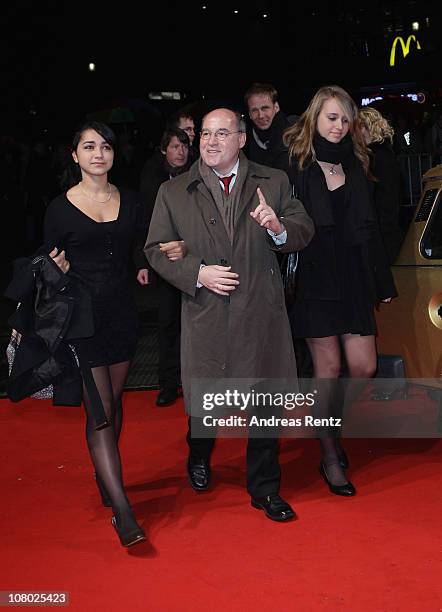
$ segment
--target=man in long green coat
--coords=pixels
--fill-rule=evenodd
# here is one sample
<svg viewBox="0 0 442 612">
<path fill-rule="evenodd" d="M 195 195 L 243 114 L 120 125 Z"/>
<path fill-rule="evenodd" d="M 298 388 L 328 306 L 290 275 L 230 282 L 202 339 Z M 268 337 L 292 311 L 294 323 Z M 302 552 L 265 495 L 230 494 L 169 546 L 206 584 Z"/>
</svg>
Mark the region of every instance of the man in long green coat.
<svg viewBox="0 0 442 612">
<path fill-rule="evenodd" d="M 290 328 L 285 307 L 283 288 L 276 253 L 298 251 L 308 244 L 314 233 L 313 224 L 300 202 L 293 195 L 285 172 L 249 162 L 241 151 L 246 141 L 245 125 L 240 115 L 228 109 L 219 108 L 203 118 L 200 140 L 201 157 L 188 172 L 162 185 L 158 193 L 145 249 L 150 265 L 164 278 L 182 291 L 182 333 L 181 344 L 182 378 L 187 413 L 191 413 L 191 380 L 241 378 L 287 379 L 296 377 L 296 366 Z M 253 506 L 263 510 L 271 520 L 284 521 L 294 516 L 294 511 L 279 495 L 280 475 L 277 438 L 250 438 L 247 449 L 247 487 Z M 191 437 L 191 417 L 187 439 L 189 446 L 188 471 L 192 487 L 198 491 L 207 489 L 210 479 L 210 457 L 215 437 Z M 181 259 L 165 256 L 161 245 L 171 241 L 184 241 L 188 253 Z"/>
</svg>

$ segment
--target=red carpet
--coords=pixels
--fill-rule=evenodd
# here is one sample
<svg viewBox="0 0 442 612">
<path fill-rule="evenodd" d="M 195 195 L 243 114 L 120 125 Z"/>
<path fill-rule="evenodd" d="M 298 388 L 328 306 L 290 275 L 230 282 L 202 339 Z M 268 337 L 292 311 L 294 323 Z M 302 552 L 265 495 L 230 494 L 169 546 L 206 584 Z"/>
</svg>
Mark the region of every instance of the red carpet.
<svg viewBox="0 0 442 612">
<path fill-rule="evenodd" d="M 83 414 L 81 408 L 53 408 L 48 401 L 28 400 L 16 405 L 0 400 L 1 454 L 1 559 L 0 590 L 70 591 L 70 610 L 149 611 L 263 610 L 292 611 L 328 610 L 369 611 L 436 611 L 442 609 L 441 571 L 442 567 L 442 440 L 399 440 L 348 440 L 345 445 L 351 461 L 350 477 L 358 489 L 358 495 L 350 500 L 330 495 L 317 470 L 319 450 L 315 440 L 286 440 L 282 442 L 283 494 L 294 507 L 300 519 L 287 525 L 272 522 L 250 505 L 245 489 L 245 440 L 219 440 L 213 458 L 213 489 L 199 496 L 190 489 L 185 471 L 186 450 L 185 439 L 186 420 L 181 405 L 161 409 L 154 407 L 155 392 L 134 392 L 125 394 L 125 422 L 121 447 L 129 496 L 149 541 L 128 550 L 122 548 L 110 524 L 111 511 L 100 506 L 85 443 Z"/>
</svg>

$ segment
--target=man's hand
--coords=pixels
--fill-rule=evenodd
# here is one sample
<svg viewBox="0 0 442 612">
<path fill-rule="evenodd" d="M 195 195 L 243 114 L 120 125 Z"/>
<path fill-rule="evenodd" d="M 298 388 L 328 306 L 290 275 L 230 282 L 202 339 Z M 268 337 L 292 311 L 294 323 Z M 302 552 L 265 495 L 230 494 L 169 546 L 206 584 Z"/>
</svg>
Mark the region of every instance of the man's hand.
<svg viewBox="0 0 442 612">
<path fill-rule="evenodd" d="M 148 269 L 140 269 L 138 272 L 137 277 L 137 281 L 138 281 L 140 285 L 147 285 L 149 282 L 148 273 Z"/>
<path fill-rule="evenodd" d="M 200 283 L 208 289 L 220 295 L 228 296 L 230 292 L 231 292 L 239 285 L 238 274 L 230 271 L 232 266 L 206 265 L 199 270 L 198 281 Z"/>
<path fill-rule="evenodd" d="M 177 261 L 182 259 L 186 256 L 187 252 L 187 248 L 183 240 L 179 241 L 172 241 L 165 243 L 159 243 L 160 251 L 166 255 L 170 261 Z"/>
<path fill-rule="evenodd" d="M 272 231 L 277 235 L 281 234 L 284 230 L 284 227 L 276 216 L 275 212 L 271 207 L 267 205 L 266 201 L 259 187 L 258 186 L 257 191 L 259 200 L 259 204 L 253 212 L 250 212 L 251 217 L 261 226 Z"/>
<path fill-rule="evenodd" d="M 57 265 L 62 271 L 63 273 L 67 273 L 69 271 L 70 267 L 70 263 L 65 258 L 65 251 L 63 250 L 59 253 L 58 254 L 58 249 L 59 248 L 55 247 L 54 248 L 49 254 L 49 255 L 54 261 Z"/>
</svg>

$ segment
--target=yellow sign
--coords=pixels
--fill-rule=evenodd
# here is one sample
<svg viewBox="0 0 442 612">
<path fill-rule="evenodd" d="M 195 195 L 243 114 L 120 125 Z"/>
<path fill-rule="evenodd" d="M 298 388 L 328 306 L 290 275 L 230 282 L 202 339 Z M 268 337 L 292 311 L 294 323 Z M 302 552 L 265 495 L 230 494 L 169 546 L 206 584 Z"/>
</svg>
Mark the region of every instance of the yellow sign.
<svg viewBox="0 0 442 612">
<path fill-rule="evenodd" d="M 395 61 L 396 47 L 398 42 L 400 42 L 402 47 L 403 56 L 404 58 L 409 54 L 410 48 L 410 44 L 412 40 L 416 43 L 416 47 L 418 50 L 422 49 L 419 42 L 414 34 L 408 36 L 407 42 L 405 44 L 402 37 L 398 36 L 394 39 L 391 50 L 390 59 L 390 66 L 395 66 Z"/>
</svg>

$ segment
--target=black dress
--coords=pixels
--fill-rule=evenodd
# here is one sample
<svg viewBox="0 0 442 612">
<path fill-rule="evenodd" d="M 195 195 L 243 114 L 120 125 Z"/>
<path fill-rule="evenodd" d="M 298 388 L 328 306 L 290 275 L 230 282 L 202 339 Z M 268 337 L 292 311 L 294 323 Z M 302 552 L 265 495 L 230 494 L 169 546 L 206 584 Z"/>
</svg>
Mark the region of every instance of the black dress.
<svg viewBox="0 0 442 612">
<path fill-rule="evenodd" d="M 137 313 L 130 280 L 134 272 L 131 262 L 134 245 L 139 238 L 141 210 L 137 194 L 126 191 L 120 191 L 120 207 L 117 220 L 108 222 L 97 222 L 83 212 L 70 202 L 65 194 L 60 195 L 49 204 L 45 219 L 45 245 L 50 249 L 55 247 L 66 252 L 66 258 L 70 263 L 69 275 L 73 281 L 81 283 L 91 293 L 95 331 L 93 337 L 77 340 L 73 343 L 92 367 L 110 365 L 129 360 L 134 356 L 137 340 Z"/>
<path fill-rule="evenodd" d="M 333 336 L 349 333 L 365 335 L 376 335 L 376 326 L 372 303 L 365 280 L 362 256 L 359 245 L 353 246 L 349 245 L 344 232 L 347 202 L 345 196 L 346 184 L 329 192 L 334 222 L 333 233 L 333 238 L 335 261 L 338 283 L 338 299 L 296 299 L 290 313 L 290 317 L 294 336 L 309 338 Z M 299 265 L 303 265 L 302 252 Z"/>
</svg>

